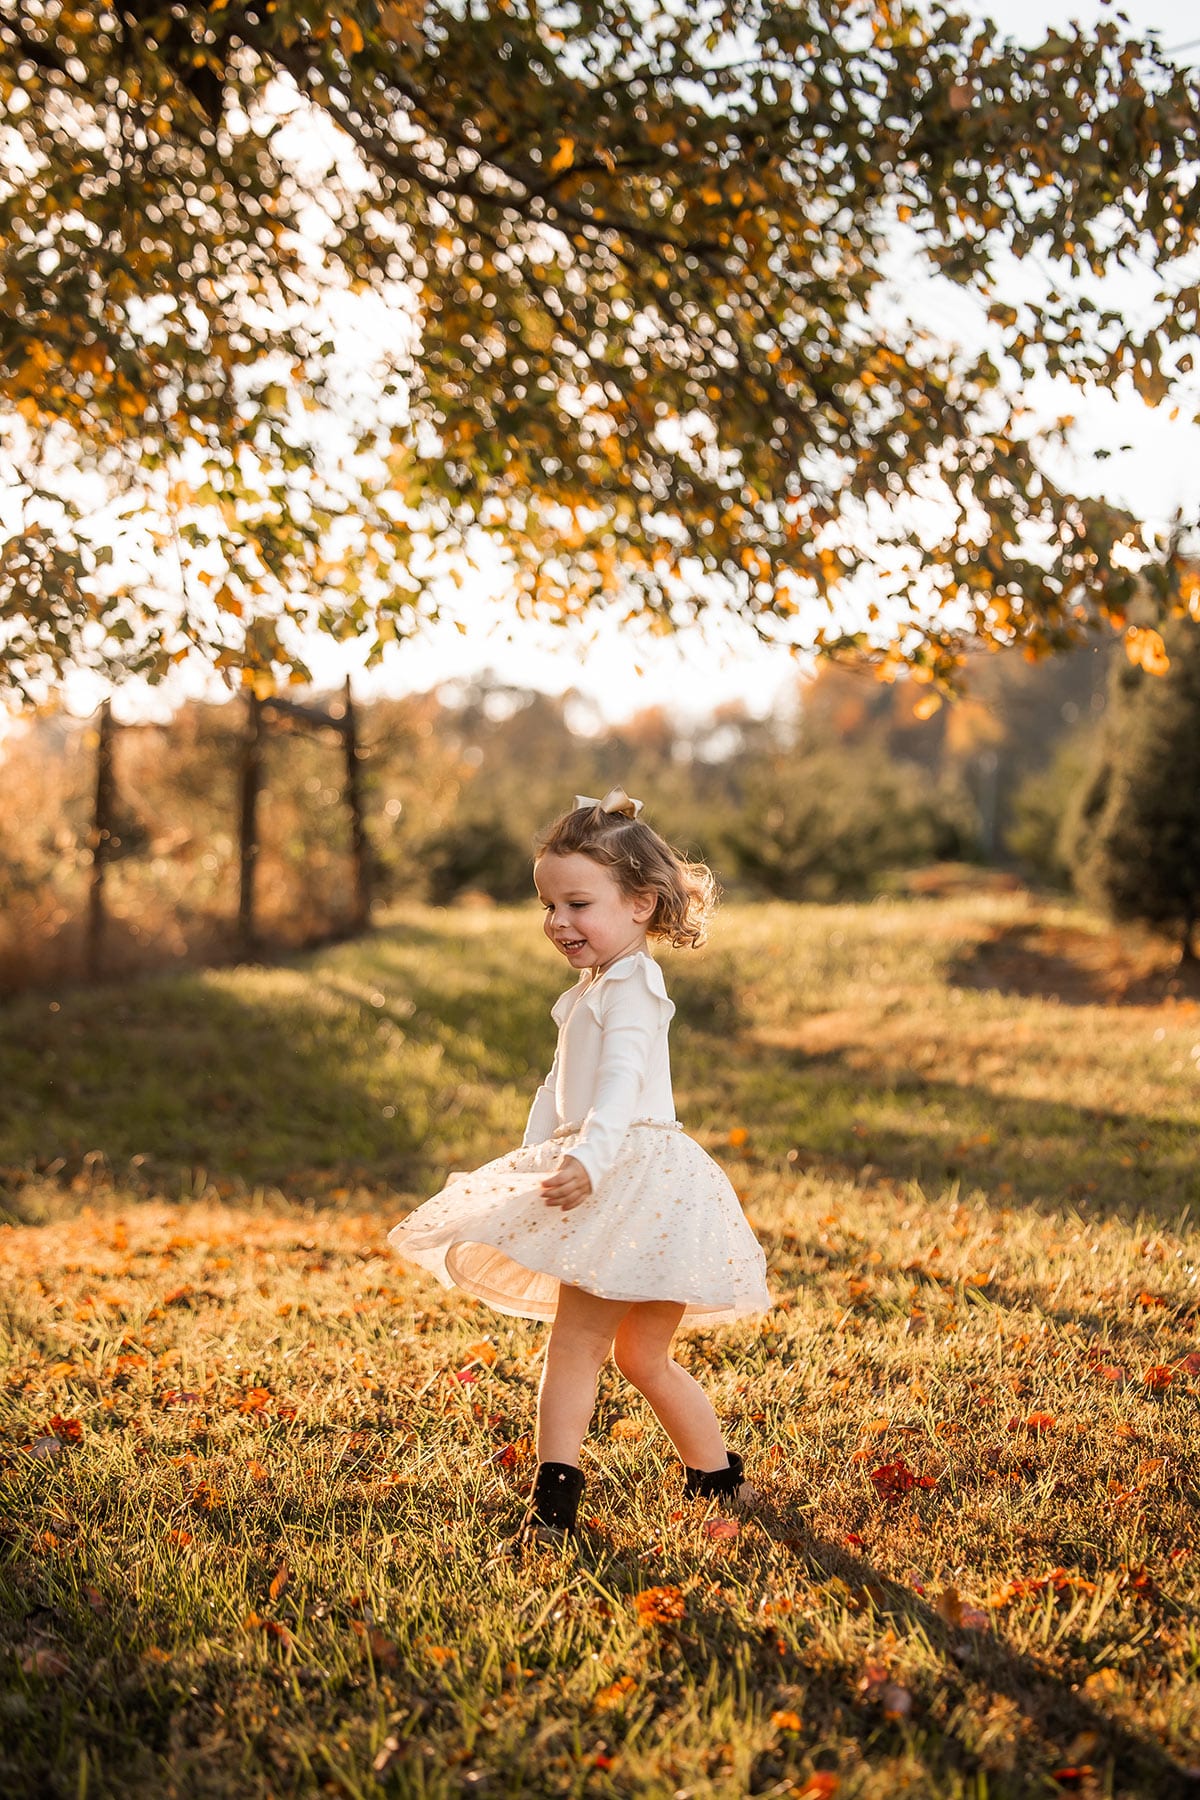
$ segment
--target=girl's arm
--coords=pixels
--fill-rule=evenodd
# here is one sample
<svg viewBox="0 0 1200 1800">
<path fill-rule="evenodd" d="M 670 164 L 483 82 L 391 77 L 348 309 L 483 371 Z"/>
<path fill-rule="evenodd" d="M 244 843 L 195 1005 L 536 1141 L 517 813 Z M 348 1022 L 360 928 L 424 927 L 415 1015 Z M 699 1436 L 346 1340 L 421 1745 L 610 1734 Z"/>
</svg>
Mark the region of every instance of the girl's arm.
<svg viewBox="0 0 1200 1800">
<path fill-rule="evenodd" d="M 558 1123 L 557 1115 L 556 1092 L 558 1068 L 558 1056 L 557 1049 L 551 1068 L 545 1080 L 538 1089 L 533 1100 L 522 1141 L 522 1147 L 539 1144 L 551 1136 Z"/>
<path fill-rule="evenodd" d="M 639 1110 L 649 1060 L 659 1034 L 676 1010 L 667 995 L 660 970 L 648 957 L 638 955 L 600 984 L 594 997 L 587 1001 L 601 1021 L 602 1038 L 593 1104 L 585 1118 L 580 1137 L 567 1154 L 583 1167 L 594 1190 L 615 1162 L 624 1135 Z"/>
</svg>

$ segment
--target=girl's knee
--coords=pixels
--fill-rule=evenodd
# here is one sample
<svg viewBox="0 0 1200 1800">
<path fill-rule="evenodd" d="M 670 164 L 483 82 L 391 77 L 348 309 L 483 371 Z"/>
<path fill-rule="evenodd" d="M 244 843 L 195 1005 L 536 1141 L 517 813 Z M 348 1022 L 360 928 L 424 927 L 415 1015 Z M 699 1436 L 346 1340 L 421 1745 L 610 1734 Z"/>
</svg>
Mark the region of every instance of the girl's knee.
<svg viewBox="0 0 1200 1800">
<path fill-rule="evenodd" d="M 614 1361 L 621 1374 L 641 1391 L 658 1386 L 668 1375 L 671 1363 L 668 1351 L 660 1345 L 645 1345 L 633 1339 L 617 1343 L 614 1347 Z"/>
<path fill-rule="evenodd" d="M 582 1328 L 577 1325 L 561 1326 L 556 1324 L 552 1329 L 546 1346 L 546 1361 L 550 1363 L 569 1362 L 577 1363 L 582 1362 L 592 1363 L 598 1371 L 607 1358 L 612 1347 L 612 1335 L 601 1330 Z"/>
</svg>

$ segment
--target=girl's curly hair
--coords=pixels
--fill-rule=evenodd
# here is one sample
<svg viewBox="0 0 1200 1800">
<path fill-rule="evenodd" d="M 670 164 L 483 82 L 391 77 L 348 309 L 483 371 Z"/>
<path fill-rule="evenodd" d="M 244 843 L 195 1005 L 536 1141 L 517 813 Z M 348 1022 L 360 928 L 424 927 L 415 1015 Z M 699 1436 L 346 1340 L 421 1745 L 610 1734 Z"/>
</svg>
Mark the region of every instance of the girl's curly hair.
<svg viewBox="0 0 1200 1800">
<path fill-rule="evenodd" d="M 720 898 L 720 887 L 706 863 L 691 861 L 633 814 L 633 802 L 626 802 L 621 811 L 604 811 L 599 803 L 575 808 L 561 816 L 538 838 L 534 865 L 545 855 L 582 854 L 611 871 L 624 895 L 653 892 L 658 899 L 647 928 L 647 936 L 666 940 L 676 947 L 696 948 L 705 942 L 708 924 Z"/>
</svg>

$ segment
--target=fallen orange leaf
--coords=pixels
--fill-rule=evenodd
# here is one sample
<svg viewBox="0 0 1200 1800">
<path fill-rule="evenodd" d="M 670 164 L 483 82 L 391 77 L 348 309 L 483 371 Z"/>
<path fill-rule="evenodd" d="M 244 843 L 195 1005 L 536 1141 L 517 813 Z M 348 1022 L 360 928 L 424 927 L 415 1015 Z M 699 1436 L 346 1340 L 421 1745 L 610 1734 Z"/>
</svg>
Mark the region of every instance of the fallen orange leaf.
<svg viewBox="0 0 1200 1800">
<path fill-rule="evenodd" d="M 607 1710 L 621 1705 L 627 1695 L 634 1691 L 637 1685 L 636 1681 L 632 1676 L 624 1675 L 619 1677 L 610 1684 L 597 1692 L 593 1699 L 593 1707 L 597 1710 Z"/>
<path fill-rule="evenodd" d="M 20 1657 L 20 1666 L 23 1672 L 43 1676 L 52 1677 L 64 1674 L 71 1668 L 69 1658 L 59 1650 L 46 1647 L 40 1647 L 24 1651 Z"/>
<path fill-rule="evenodd" d="M 947 1623 L 956 1627 L 961 1624 L 963 1611 L 961 1599 L 956 1588 L 948 1585 L 934 1601 L 934 1609 Z"/>
<path fill-rule="evenodd" d="M 671 1623 L 684 1616 L 686 1609 L 683 1597 L 677 1586 L 656 1586 L 638 1593 L 635 1597 L 635 1606 L 640 1624 L 645 1627 L 655 1624 Z"/>
<path fill-rule="evenodd" d="M 398 1660 L 399 1653 L 396 1645 L 379 1629 L 369 1626 L 361 1620 L 350 1620 L 351 1629 L 367 1646 L 374 1661 L 382 1666 L 390 1666 Z M 444 1652 L 446 1658 L 453 1652 Z"/>
</svg>

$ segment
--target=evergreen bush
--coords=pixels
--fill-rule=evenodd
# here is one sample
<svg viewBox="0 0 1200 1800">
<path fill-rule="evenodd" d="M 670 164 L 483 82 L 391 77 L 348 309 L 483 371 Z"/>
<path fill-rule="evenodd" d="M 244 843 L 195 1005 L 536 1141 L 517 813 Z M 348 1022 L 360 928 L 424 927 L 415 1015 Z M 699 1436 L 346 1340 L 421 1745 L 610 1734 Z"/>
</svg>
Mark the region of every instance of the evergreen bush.
<svg viewBox="0 0 1200 1800">
<path fill-rule="evenodd" d="M 1118 919 L 1143 921 L 1176 937 L 1186 960 L 1196 956 L 1195 932 L 1200 916 L 1200 624 L 1181 618 L 1165 627 L 1162 636 L 1171 662 L 1166 674 L 1151 674 L 1126 662 L 1115 669 L 1101 758 L 1080 798 L 1068 839 L 1072 870 L 1078 891 Z"/>
</svg>

